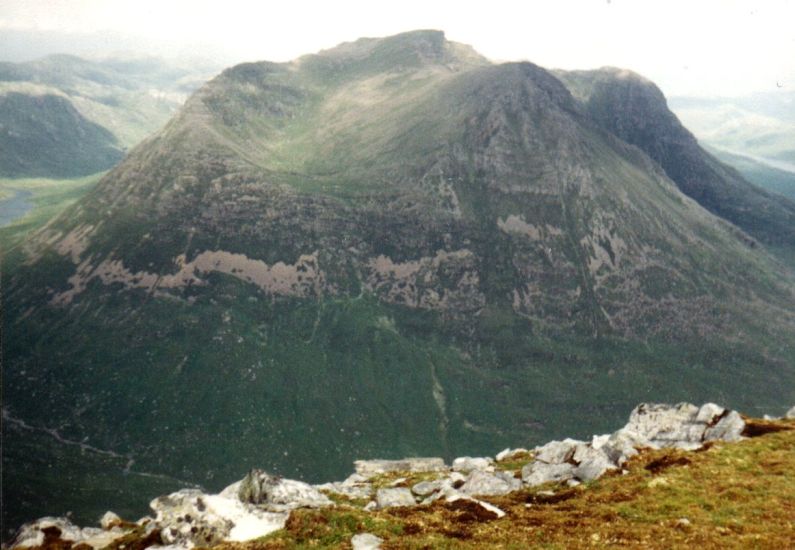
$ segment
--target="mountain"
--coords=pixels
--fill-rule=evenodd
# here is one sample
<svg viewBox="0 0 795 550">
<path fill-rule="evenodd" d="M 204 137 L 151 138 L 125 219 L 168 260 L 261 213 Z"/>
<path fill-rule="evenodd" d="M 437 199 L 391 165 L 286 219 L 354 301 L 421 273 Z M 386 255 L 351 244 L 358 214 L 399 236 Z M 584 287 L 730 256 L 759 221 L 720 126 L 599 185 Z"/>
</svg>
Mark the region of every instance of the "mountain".
<svg viewBox="0 0 795 550">
<path fill-rule="evenodd" d="M 719 401 L 740 409 L 781 407 L 795 399 L 795 299 L 792 275 L 769 253 L 766 240 L 790 243 L 786 203 L 771 204 L 764 194 L 689 142 L 671 148 L 709 176 L 698 202 L 682 191 L 678 176 L 620 129 L 646 120 L 608 96 L 597 111 L 555 75 L 531 63 L 494 64 L 437 31 L 419 31 L 378 39 L 362 39 L 287 63 L 248 63 L 229 68 L 197 91 L 162 130 L 139 145 L 88 194 L 6 256 L 4 263 L 4 492 L 6 522 L 71 510 L 78 519 L 100 514 L 94 503 L 144 512 L 130 487 L 142 484 L 165 491 L 188 481 L 216 491 L 251 467 L 312 481 L 343 476 L 354 458 L 476 454 L 509 445 L 527 446 L 563 434 L 584 435 L 605 430 L 640 400 Z M 759 220 L 758 208 L 771 208 L 770 226 L 739 226 L 726 219 Z M 644 106 L 671 117 L 662 104 Z"/>
<path fill-rule="evenodd" d="M 749 183 L 735 170 L 722 163 L 699 146 L 696 139 L 667 107 L 663 94 L 654 84 L 629 71 L 609 68 L 595 71 L 558 72 L 557 74 L 583 104 L 590 116 L 602 127 L 628 143 L 640 148 L 663 168 L 669 178 L 675 182 L 681 191 L 715 214 L 728 220 L 763 242 L 795 250 L 795 202 L 781 198 Z"/>
<path fill-rule="evenodd" d="M 106 170 L 123 158 L 125 151 L 162 126 L 174 113 L 190 93 L 215 72 L 208 66 L 187 67 L 154 58 L 112 57 L 98 62 L 67 55 L 52 55 L 36 61 L 21 63 L 0 62 L 0 177 L 35 177 L 68 178 L 82 176 Z"/>
</svg>

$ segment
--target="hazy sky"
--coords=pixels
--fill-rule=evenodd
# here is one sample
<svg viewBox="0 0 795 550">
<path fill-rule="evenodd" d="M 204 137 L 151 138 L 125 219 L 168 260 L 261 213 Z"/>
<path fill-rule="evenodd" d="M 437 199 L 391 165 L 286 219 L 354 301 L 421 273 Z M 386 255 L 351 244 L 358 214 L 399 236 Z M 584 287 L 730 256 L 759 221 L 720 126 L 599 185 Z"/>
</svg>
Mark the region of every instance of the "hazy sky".
<svg viewBox="0 0 795 550">
<path fill-rule="evenodd" d="M 247 60 L 287 60 L 363 36 L 382 36 L 419 28 L 436 28 L 446 31 L 448 38 L 473 45 L 479 52 L 494 60 L 529 60 L 549 68 L 593 68 L 608 65 L 631 68 L 656 81 L 667 94 L 734 95 L 763 90 L 795 89 L 795 0 L 578 0 L 455 2 L 423 0 L 386 1 L 338 1 L 148 0 L 0 0 L 0 58 L 15 61 L 54 52 L 99 55 L 124 49 L 170 56 L 189 54 L 218 57 L 229 63 Z"/>
</svg>

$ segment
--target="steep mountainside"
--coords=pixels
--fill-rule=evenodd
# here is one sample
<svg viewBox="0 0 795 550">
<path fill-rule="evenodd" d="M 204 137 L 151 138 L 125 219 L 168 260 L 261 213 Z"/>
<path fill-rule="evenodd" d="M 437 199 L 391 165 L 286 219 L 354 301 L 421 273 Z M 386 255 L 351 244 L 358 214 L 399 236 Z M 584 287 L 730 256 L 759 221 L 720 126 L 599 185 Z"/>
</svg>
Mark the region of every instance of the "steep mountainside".
<svg viewBox="0 0 795 550">
<path fill-rule="evenodd" d="M 589 115 L 603 128 L 625 141 L 640 148 L 663 167 L 666 173 L 682 191 L 710 211 L 730 221 L 763 242 L 795 249 L 795 203 L 752 185 L 735 170 L 720 162 L 699 146 L 695 138 L 667 108 L 664 96 L 654 84 L 626 70 L 608 68 L 595 71 L 577 71 L 556 73 L 582 103 Z"/>
<path fill-rule="evenodd" d="M 123 157 L 124 151 L 161 127 L 175 112 L 188 95 L 214 72 L 208 67 L 183 67 L 152 58 L 112 58 L 102 61 L 91 61 L 68 55 L 53 55 L 34 62 L 20 63 L 0 63 L 0 177 L 42 177 L 65 178 L 95 173 L 112 167 Z"/>
<path fill-rule="evenodd" d="M 531 444 L 563 433 L 586 435 L 603 429 L 649 395 L 658 400 L 720 401 L 739 408 L 780 406 L 795 399 L 795 310 L 792 279 L 751 237 L 686 196 L 649 155 L 612 134 L 550 73 L 530 63 L 493 64 L 436 31 L 420 31 L 382 39 L 364 39 L 287 63 L 251 63 L 230 68 L 198 91 L 163 130 L 137 147 L 83 199 L 31 238 L 5 261 L 4 442 L 5 489 L 20 517 L 59 513 L 62 506 L 90 517 L 96 493 L 119 494 L 128 483 L 195 482 L 217 490 L 249 466 L 296 477 L 342 476 L 353 457 L 469 454 L 510 444 Z"/>
</svg>

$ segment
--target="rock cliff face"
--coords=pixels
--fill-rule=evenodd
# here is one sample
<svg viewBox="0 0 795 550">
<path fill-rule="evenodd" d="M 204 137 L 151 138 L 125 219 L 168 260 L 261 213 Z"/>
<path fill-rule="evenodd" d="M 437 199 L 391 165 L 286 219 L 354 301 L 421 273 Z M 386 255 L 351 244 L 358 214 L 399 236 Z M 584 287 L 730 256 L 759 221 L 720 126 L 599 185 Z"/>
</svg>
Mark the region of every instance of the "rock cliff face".
<svg viewBox="0 0 795 550">
<path fill-rule="evenodd" d="M 795 309 L 791 276 L 744 232 L 687 197 L 655 159 L 603 127 L 555 75 L 530 63 L 493 64 L 434 30 L 377 39 L 365 39 L 287 63 L 254 63 L 231 67 L 196 93 L 165 129 L 135 149 L 93 192 L 30 239 L 4 262 L 5 349 L 3 387 L 8 469 L 36 479 L 55 454 L 75 486 L 100 484 L 94 470 L 171 489 L 176 478 L 219 489 L 243 468 L 258 466 L 283 476 L 329 478 L 341 474 L 355 457 L 477 454 L 512 441 L 535 445 L 553 433 L 600 430 L 650 393 L 668 400 L 724 398 L 733 406 L 777 406 L 792 400 L 795 386 Z M 47 492 L 19 482 L 8 489 L 25 510 L 42 510 Z M 77 461 L 68 452 L 86 446 L 101 452 Z M 214 446 L 216 438 L 237 442 L 232 450 Z"/>
<path fill-rule="evenodd" d="M 179 548 L 213 546 L 223 542 L 245 542 L 284 528 L 292 509 L 331 507 L 340 502 L 370 510 L 403 507 L 427 506 L 435 502 L 466 503 L 481 521 L 502 518 L 505 512 L 487 501 L 489 497 L 505 495 L 527 488 L 553 483 L 564 483 L 570 486 L 593 481 L 611 470 L 620 471 L 630 458 L 651 449 L 675 448 L 693 451 L 718 441 L 735 442 L 743 439 L 747 424 L 738 413 L 710 403 L 699 407 L 685 403 L 674 406 L 659 404 L 641 404 L 634 409 L 626 426 L 610 435 L 593 436 L 589 442 L 570 439 L 551 442 L 533 449 L 506 449 L 493 458 L 459 457 L 447 468 L 442 459 L 420 458 L 356 461 L 356 472 L 344 481 L 312 486 L 302 482 L 272 476 L 260 470 L 253 470 L 244 478 L 215 495 L 187 489 L 154 499 L 150 506 L 156 517 L 147 516 L 134 523 L 122 521 L 115 513 L 107 512 L 101 520 L 102 529 L 76 527 L 65 518 L 44 518 L 21 526 L 9 548 L 48 547 L 55 544 L 70 545 L 86 544 L 94 548 L 112 546 L 117 541 L 140 548 L 164 544 Z M 422 473 L 424 480 L 404 487 L 409 477 Z M 401 475 L 384 488 L 385 475 Z"/>
</svg>

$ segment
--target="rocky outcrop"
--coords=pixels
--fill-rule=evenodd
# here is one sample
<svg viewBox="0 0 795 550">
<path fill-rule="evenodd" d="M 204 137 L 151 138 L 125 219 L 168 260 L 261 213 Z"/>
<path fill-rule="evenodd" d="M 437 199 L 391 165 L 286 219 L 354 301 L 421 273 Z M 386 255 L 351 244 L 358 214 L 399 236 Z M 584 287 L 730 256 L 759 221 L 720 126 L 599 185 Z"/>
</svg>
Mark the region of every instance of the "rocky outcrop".
<svg viewBox="0 0 795 550">
<path fill-rule="evenodd" d="M 274 512 L 230 496 L 228 492 L 217 495 L 208 495 L 196 490 L 184 490 L 154 499 L 149 505 L 155 513 L 154 523 L 160 527 L 162 540 L 166 544 L 174 544 L 187 547 L 198 546 L 209 546 L 225 540 L 234 541 L 242 541 L 262 536 L 283 527 L 290 513 L 284 511 Z"/>
<path fill-rule="evenodd" d="M 278 476 L 273 476 L 261 470 L 254 469 L 243 480 L 225 489 L 223 494 L 234 494 L 241 502 L 253 504 L 272 511 L 284 511 L 304 507 L 314 508 L 328 506 L 333 503 L 315 488 L 306 483 L 300 481 L 285 479 Z"/>
<path fill-rule="evenodd" d="M 155 517 L 143 518 L 134 524 L 125 522 L 110 511 L 101 520 L 102 529 L 77 527 L 64 518 L 44 518 L 21 527 L 10 548 L 38 547 L 59 540 L 100 548 L 134 532 L 152 542 L 182 548 L 213 545 L 223 541 L 244 541 L 263 536 L 284 527 L 291 511 L 300 508 L 317 508 L 334 505 L 330 495 L 345 497 L 351 500 L 369 500 L 362 508 L 367 511 L 424 505 L 440 500 L 447 506 L 468 510 L 487 520 L 505 516 L 505 512 L 483 499 L 549 483 L 579 484 L 597 479 L 607 472 L 621 470 L 629 459 L 646 449 L 672 448 L 694 450 L 711 441 L 735 442 L 741 439 L 746 423 L 737 412 L 709 403 L 699 407 L 684 403 L 673 406 L 647 403 L 636 406 L 624 427 L 611 434 L 595 436 L 589 441 L 570 439 L 551 442 L 533 449 L 506 449 L 494 457 L 459 457 L 448 467 L 441 458 L 409 458 L 401 460 L 364 460 L 355 462 L 356 472 L 344 481 L 312 486 L 304 482 L 281 478 L 256 469 L 218 494 L 211 495 L 195 489 L 186 489 L 154 499 L 150 505 Z M 378 548 L 381 541 L 372 534 L 360 533 L 350 541 L 354 548 Z M 409 477 L 419 474 L 427 478 L 406 487 Z M 526 461 L 519 470 L 515 461 Z M 786 417 L 795 416 L 795 409 L 791 409 Z"/>
<path fill-rule="evenodd" d="M 59 541 L 65 541 L 74 545 L 85 544 L 95 549 L 103 548 L 114 540 L 122 536 L 127 532 L 117 527 L 110 529 L 103 529 L 88 527 L 80 529 L 65 518 L 46 517 L 25 525 L 20 528 L 11 544 L 11 548 L 31 548 L 45 546 L 52 542 Z M 149 532 L 154 528 L 154 524 L 149 523 Z"/>
</svg>

